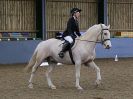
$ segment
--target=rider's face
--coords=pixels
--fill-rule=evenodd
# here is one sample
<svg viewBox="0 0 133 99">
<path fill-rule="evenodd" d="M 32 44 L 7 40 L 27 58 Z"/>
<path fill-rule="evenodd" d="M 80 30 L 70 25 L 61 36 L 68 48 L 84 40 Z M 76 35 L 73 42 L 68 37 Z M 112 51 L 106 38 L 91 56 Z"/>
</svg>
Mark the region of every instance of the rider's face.
<svg viewBox="0 0 133 99">
<path fill-rule="evenodd" d="M 80 12 L 76 12 L 75 14 L 76 18 L 79 18 L 80 16 Z"/>
</svg>

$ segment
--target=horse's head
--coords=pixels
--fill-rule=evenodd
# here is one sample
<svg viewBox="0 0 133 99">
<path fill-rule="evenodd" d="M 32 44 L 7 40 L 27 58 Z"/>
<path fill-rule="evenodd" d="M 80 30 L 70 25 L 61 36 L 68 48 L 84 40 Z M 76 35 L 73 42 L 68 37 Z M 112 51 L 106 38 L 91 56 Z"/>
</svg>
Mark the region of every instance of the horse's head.
<svg viewBox="0 0 133 99">
<path fill-rule="evenodd" d="M 112 44 L 111 46 L 110 36 L 110 32 L 109 31 L 110 26 L 111 25 L 107 26 L 103 24 L 99 24 L 101 29 L 99 36 L 98 34 L 98 39 L 97 40 L 101 42 L 104 47 L 104 48 L 108 49 L 111 48 Z"/>
<path fill-rule="evenodd" d="M 111 25 L 107 26 L 104 24 L 96 24 L 98 25 L 94 25 L 87 30 L 80 38 L 81 41 L 85 41 L 97 43 L 101 43 L 104 47 L 104 48 L 108 49 L 111 48 L 112 44 L 111 46 L 110 36 L 110 32 L 109 31 L 110 26 Z"/>
</svg>

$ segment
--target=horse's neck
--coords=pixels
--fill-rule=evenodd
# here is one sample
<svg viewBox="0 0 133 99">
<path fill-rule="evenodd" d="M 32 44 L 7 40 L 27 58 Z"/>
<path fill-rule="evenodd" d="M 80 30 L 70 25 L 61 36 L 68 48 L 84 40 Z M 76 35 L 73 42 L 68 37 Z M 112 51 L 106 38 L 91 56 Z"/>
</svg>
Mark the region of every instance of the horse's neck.
<svg viewBox="0 0 133 99">
<path fill-rule="evenodd" d="M 79 38 L 82 40 L 87 40 L 85 41 L 89 40 L 87 41 L 92 41 L 96 42 L 99 34 L 100 32 L 101 31 L 97 28 L 96 30 L 87 30 L 84 35 Z"/>
<path fill-rule="evenodd" d="M 90 43 L 90 47 L 91 46 L 95 45 L 93 46 L 97 45 L 95 44 L 97 41 L 97 35 L 95 35 L 91 33 L 92 34 L 86 35 L 88 36 L 82 37 L 79 39 L 82 41 L 87 41 L 84 43 Z"/>
<path fill-rule="evenodd" d="M 96 46 L 96 43 L 94 42 L 85 41 L 84 43 L 83 41 L 84 47 L 88 50 L 94 50 Z M 95 39 L 90 39 L 93 41 Z"/>
<path fill-rule="evenodd" d="M 81 40 L 77 39 L 75 42 L 74 46 L 72 47 L 75 48 L 77 46 L 79 46 L 83 48 L 85 49 L 83 50 L 89 50 L 87 52 L 90 50 L 94 50 L 96 45 L 96 43 L 95 42 L 91 42 L 88 40 Z"/>
<path fill-rule="evenodd" d="M 97 35 L 95 35 L 91 33 L 92 34 L 89 34 L 86 38 L 86 40 L 91 41 L 92 41 L 96 42 L 97 40 Z"/>
<path fill-rule="evenodd" d="M 86 35 L 82 35 L 84 36 L 80 38 L 82 43 L 84 43 L 84 46 L 87 48 L 85 49 L 94 50 L 95 48 L 98 37 L 99 33 L 100 33 L 100 29 L 98 27 L 97 29 L 99 30 L 92 31 L 94 32 L 88 31 L 84 34 Z M 83 41 L 85 42 L 82 42 Z"/>
</svg>

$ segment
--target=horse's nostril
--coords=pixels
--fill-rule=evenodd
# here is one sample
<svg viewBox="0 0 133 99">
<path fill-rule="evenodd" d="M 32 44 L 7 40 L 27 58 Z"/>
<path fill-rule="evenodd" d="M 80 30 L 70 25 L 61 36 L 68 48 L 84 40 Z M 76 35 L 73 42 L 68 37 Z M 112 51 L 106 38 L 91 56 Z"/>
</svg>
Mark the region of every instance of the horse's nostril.
<svg viewBox="0 0 133 99">
<path fill-rule="evenodd" d="M 108 45 L 107 44 L 106 49 L 109 49 L 111 47 Z"/>
</svg>

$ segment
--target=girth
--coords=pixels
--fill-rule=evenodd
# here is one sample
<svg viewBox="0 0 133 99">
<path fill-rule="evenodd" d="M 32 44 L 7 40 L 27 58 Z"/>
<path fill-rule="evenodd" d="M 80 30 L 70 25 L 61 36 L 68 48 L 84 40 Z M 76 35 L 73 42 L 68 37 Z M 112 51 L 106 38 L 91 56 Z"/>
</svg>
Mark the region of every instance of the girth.
<svg viewBox="0 0 133 99">
<path fill-rule="evenodd" d="M 69 50 L 69 55 L 73 64 L 75 64 L 75 61 L 73 60 L 73 56 L 71 48 Z"/>
</svg>

